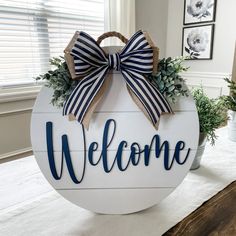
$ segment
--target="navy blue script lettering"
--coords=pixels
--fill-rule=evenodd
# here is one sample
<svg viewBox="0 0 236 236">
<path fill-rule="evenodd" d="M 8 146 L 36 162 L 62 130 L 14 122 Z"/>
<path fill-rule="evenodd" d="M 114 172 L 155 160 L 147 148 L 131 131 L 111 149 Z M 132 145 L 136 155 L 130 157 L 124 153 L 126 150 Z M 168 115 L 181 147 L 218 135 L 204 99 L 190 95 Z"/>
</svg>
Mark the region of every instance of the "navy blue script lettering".
<svg viewBox="0 0 236 236">
<path fill-rule="evenodd" d="M 143 150 L 138 143 L 134 142 L 129 146 L 127 141 L 123 140 L 119 143 L 114 158 L 108 155 L 114 152 L 108 152 L 109 147 L 114 139 L 116 130 L 116 122 L 112 118 L 106 121 L 103 132 L 101 149 L 99 157 L 95 161 L 94 154 L 98 152 L 99 146 L 98 142 L 92 142 L 87 149 L 86 138 L 84 127 L 82 125 L 83 151 L 84 149 L 82 156 L 78 156 L 78 158 L 83 158 L 83 166 L 75 169 L 81 171 L 80 173 L 76 173 L 72 162 L 69 146 L 68 136 L 65 133 L 61 138 L 62 146 L 60 164 L 60 170 L 58 174 L 55 163 L 53 140 L 53 123 L 49 121 L 46 124 L 46 136 L 48 160 L 51 173 L 55 180 L 60 180 L 63 176 L 64 158 L 71 180 L 77 184 L 81 183 L 85 175 L 86 165 L 87 160 L 91 166 L 96 166 L 101 162 L 104 172 L 109 173 L 113 169 L 116 163 L 119 171 L 125 171 L 130 165 L 135 166 L 139 165 L 142 157 L 143 157 L 143 166 L 149 166 L 151 157 L 150 155 L 153 149 L 156 158 L 160 158 L 161 153 L 163 152 L 163 165 L 165 170 L 170 170 L 175 162 L 180 165 L 183 165 L 187 160 L 191 149 L 188 148 L 184 159 L 181 161 L 180 154 L 185 147 L 184 141 L 177 141 L 173 155 L 174 156 L 170 156 L 170 151 L 169 142 L 165 140 L 165 141 L 161 143 L 160 136 L 156 134 L 152 138 L 150 144 L 144 144 Z M 129 151 L 129 157 L 124 158 L 124 151 Z M 81 176 L 79 180 L 76 176 Z M 111 163 L 109 167 L 109 163 Z"/>
</svg>

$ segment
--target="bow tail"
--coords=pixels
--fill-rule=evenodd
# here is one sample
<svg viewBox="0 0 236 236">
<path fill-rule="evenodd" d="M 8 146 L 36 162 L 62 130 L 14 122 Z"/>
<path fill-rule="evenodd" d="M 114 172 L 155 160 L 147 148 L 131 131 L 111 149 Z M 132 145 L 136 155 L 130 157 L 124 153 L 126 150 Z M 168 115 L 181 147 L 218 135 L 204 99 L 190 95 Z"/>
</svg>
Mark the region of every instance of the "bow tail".
<svg viewBox="0 0 236 236">
<path fill-rule="evenodd" d="M 146 80 L 144 76 L 133 71 L 121 70 L 123 71 L 121 71 L 125 79 L 128 89 L 129 92 L 132 98 L 137 105 L 144 113 L 151 122 L 156 129 L 158 129 L 159 122 L 160 120 L 160 116 L 163 114 L 173 114 L 173 112 L 168 102 L 164 97 L 159 91 L 157 88 L 156 88 Z"/>
<path fill-rule="evenodd" d="M 68 98 L 64 105 L 63 110 L 63 115 L 69 115 L 69 117 L 73 116 L 78 122 L 82 124 L 88 129 L 90 119 L 95 108 L 99 101 L 101 100 L 103 93 L 101 90 L 106 86 L 109 80 L 105 81 L 105 77 L 107 73 L 109 68 L 107 66 L 103 66 L 96 69 L 90 74 L 82 79 L 76 87 Z"/>
</svg>

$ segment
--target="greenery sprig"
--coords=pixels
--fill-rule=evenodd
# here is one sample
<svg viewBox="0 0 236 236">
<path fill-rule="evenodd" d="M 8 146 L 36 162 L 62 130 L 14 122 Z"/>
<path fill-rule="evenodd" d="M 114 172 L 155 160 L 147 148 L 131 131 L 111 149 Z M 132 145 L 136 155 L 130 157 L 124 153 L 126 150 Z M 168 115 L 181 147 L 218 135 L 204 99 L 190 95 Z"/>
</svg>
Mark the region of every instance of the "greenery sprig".
<svg viewBox="0 0 236 236">
<path fill-rule="evenodd" d="M 228 78 L 223 79 L 226 81 L 230 90 L 230 95 L 225 95 L 221 97 L 221 99 L 226 107 L 228 109 L 234 111 L 236 111 L 236 82 L 233 81 Z"/>
<path fill-rule="evenodd" d="M 178 97 L 183 96 L 188 96 L 188 91 L 184 85 L 184 80 L 181 76 L 180 73 L 188 70 L 188 68 L 183 65 L 185 58 L 183 57 L 174 58 L 168 57 L 167 59 L 165 58 L 159 61 L 158 68 L 158 73 L 155 75 L 150 75 L 149 78 L 151 82 L 155 85 L 164 96 L 172 102 L 175 103 Z"/>
<path fill-rule="evenodd" d="M 37 77 L 36 76 L 36 81 L 40 80 L 45 81 L 45 86 L 53 89 L 54 92 L 52 98 L 51 102 L 54 106 L 61 107 L 62 107 L 64 102 L 69 96 L 78 83 L 78 80 L 72 80 L 71 76 L 70 75 L 69 70 L 65 61 L 63 57 L 58 57 L 60 58 L 54 58 L 50 59 L 50 64 L 55 68 L 54 70 L 50 70 L 46 73 Z"/>
<path fill-rule="evenodd" d="M 192 94 L 196 104 L 199 120 L 200 128 L 200 132 L 204 133 L 209 141 L 211 142 L 211 145 L 214 145 L 217 137 L 215 133 L 216 129 L 218 128 L 226 122 L 227 118 L 227 116 L 224 104 L 220 99 L 210 99 L 204 92 L 202 87 L 200 88 L 196 88 L 192 90 Z"/>
<path fill-rule="evenodd" d="M 165 58 L 159 61 L 158 69 L 159 71 L 157 75 L 150 75 L 149 79 L 153 85 L 157 87 L 162 94 L 168 99 L 174 103 L 179 96 L 188 96 L 188 92 L 184 85 L 184 80 L 179 73 L 188 70 L 183 65 L 184 57 L 174 59 L 170 58 L 165 59 Z M 36 77 L 36 81 L 45 81 L 45 86 L 53 89 L 54 92 L 52 98 L 51 103 L 55 106 L 62 107 L 64 102 L 69 96 L 78 83 L 80 81 L 71 79 L 69 70 L 65 61 L 63 57 L 56 58 L 51 58 L 50 63 L 54 68 L 54 70 L 50 70 L 46 73 Z"/>
</svg>

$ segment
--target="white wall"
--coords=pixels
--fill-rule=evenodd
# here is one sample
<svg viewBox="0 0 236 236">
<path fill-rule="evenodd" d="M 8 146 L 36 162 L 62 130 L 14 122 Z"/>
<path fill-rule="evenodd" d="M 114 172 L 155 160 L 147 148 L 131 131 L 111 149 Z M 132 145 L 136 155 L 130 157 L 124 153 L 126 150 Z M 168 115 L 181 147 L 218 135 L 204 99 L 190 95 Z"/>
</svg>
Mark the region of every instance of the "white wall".
<svg viewBox="0 0 236 236">
<path fill-rule="evenodd" d="M 222 78 L 230 75 L 232 71 L 233 59 L 236 36 L 236 12 L 236 0 L 217 0 L 217 9 L 215 27 L 215 32 L 213 54 L 213 60 L 188 61 L 186 64 L 190 67 L 189 72 L 185 73 L 184 77 L 187 79 L 187 83 L 191 86 L 199 86 L 201 83 L 210 97 L 215 97 L 228 92 L 228 90 Z M 181 55 L 182 39 L 184 0 L 136 0 L 136 29 L 144 29 L 149 31 L 155 42 L 161 48 L 161 57 L 166 57 L 171 56 L 173 57 Z"/>
<path fill-rule="evenodd" d="M 188 61 L 186 64 L 191 67 L 186 75 L 189 84 L 194 85 L 201 83 L 207 88 L 209 95 L 213 96 L 217 96 L 223 93 L 228 93 L 222 78 L 231 74 L 232 70 L 234 51 L 236 36 L 236 13 L 235 15 L 236 7 L 236 0 L 218 0 L 217 3 L 216 19 L 215 24 L 215 32 L 213 52 L 213 59 L 211 60 Z M 184 0 L 169 0 L 168 9 L 167 35 L 166 40 L 167 40 L 166 49 L 166 55 L 171 56 L 177 56 L 181 55 L 183 19 Z"/>
<path fill-rule="evenodd" d="M 156 45 L 159 47 L 160 51 L 160 57 L 164 57 L 166 53 L 166 45 L 167 23 L 168 1 L 166 0 L 136 0 L 135 5 L 136 3 L 136 30 L 142 29 L 148 31 Z"/>
<path fill-rule="evenodd" d="M 40 86 L 35 86 L 35 88 L 19 89 L 0 89 L 0 163 L 2 158 L 6 158 L 25 153 L 27 153 L 32 150 L 31 146 L 30 135 L 30 124 L 32 108 L 35 101 L 35 99 L 40 88 Z"/>
<path fill-rule="evenodd" d="M 191 61 L 187 64 L 191 67 L 190 71 L 214 72 L 227 73 L 231 73 L 233 60 L 234 51 L 236 36 L 236 0 L 218 0 L 217 3 L 216 19 L 215 26 L 215 35 L 213 53 L 213 60 L 201 61 Z M 172 56 L 177 56 L 181 54 L 182 36 L 183 18 L 184 4 L 184 0 L 169 0 L 168 13 L 167 45 L 166 50 L 166 54 Z"/>
<path fill-rule="evenodd" d="M 31 151 L 31 146 L 30 135 L 29 133 L 30 129 L 31 109 L 27 107 L 27 110 L 14 112 L 14 111 L 8 113 L 8 112 L 4 114 L 0 114 L 0 131 L 1 129 L 0 136 L 0 159 L 10 157 L 14 155 L 22 154 L 22 152 L 26 152 Z"/>
</svg>

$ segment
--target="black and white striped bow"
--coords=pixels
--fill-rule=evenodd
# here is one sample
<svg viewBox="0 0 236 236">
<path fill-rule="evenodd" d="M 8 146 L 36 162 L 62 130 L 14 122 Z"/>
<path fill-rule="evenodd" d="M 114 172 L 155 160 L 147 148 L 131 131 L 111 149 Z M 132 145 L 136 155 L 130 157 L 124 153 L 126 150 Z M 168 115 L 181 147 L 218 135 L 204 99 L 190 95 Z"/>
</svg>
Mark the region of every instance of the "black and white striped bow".
<svg viewBox="0 0 236 236">
<path fill-rule="evenodd" d="M 121 72 L 131 96 L 135 102 L 147 116 L 156 129 L 158 127 L 160 115 L 163 113 L 173 113 L 169 104 L 164 97 L 144 76 L 152 73 L 153 69 L 153 48 L 149 43 L 145 36 L 144 32 L 138 30 L 130 39 L 122 50 L 118 53 L 106 55 L 105 53 L 96 41 L 89 35 L 83 32 L 79 32 L 71 50 L 70 54 L 73 58 L 75 75 L 83 78 L 78 84 L 65 103 L 63 109 L 63 115 L 73 114 L 78 122 L 82 124 L 86 114 L 89 110 L 92 103 L 95 97 L 98 93 L 103 85 L 109 70 L 113 69 Z"/>
</svg>

